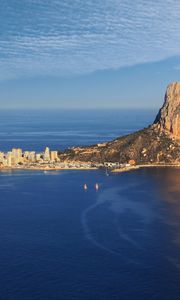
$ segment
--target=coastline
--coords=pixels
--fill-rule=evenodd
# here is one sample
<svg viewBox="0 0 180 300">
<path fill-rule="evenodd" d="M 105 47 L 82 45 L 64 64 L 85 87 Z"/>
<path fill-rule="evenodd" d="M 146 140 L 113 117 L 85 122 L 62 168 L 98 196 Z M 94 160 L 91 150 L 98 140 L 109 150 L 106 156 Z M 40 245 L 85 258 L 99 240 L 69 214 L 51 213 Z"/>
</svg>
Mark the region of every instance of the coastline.
<svg viewBox="0 0 180 300">
<path fill-rule="evenodd" d="M 92 170 L 98 170 L 101 168 L 95 167 L 54 167 L 55 168 L 49 167 L 7 167 L 3 167 L 5 168 L 0 168 L 0 171 L 15 171 L 19 170 L 44 171 L 68 171 L 75 170 L 79 171 Z M 168 167 L 175 168 L 180 168 L 180 164 L 145 164 L 143 165 L 138 165 L 125 167 L 113 169 L 109 169 L 109 172 L 114 173 L 122 173 L 140 169 L 143 168 L 164 168 Z"/>
<path fill-rule="evenodd" d="M 95 167 L 90 167 L 86 168 L 84 167 L 80 167 L 74 168 L 76 167 L 68 168 L 63 167 L 65 168 L 58 167 L 54 168 L 48 167 L 41 167 L 43 168 L 37 167 L 3 167 L 5 168 L 0 168 L 0 171 L 4 171 L 17 170 L 26 170 L 43 171 L 50 171 L 69 170 L 96 170 L 99 168 Z"/>
<path fill-rule="evenodd" d="M 164 168 L 169 167 L 176 168 L 180 168 L 180 164 L 154 164 L 148 165 L 150 164 L 145 164 L 143 165 L 139 165 L 126 167 L 122 168 L 118 168 L 111 171 L 113 173 L 119 173 L 126 172 L 139 169 L 144 168 Z"/>
</svg>

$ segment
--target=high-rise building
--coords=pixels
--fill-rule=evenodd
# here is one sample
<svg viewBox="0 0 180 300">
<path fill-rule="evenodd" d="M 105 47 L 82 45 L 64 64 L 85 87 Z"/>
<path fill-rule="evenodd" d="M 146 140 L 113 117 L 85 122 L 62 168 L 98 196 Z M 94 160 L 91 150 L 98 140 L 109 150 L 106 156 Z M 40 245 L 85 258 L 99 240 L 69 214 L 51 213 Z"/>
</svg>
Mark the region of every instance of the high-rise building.
<svg viewBox="0 0 180 300">
<path fill-rule="evenodd" d="M 36 155 L 35 151 L 30 151 L 32 152 L 29 152 L 28 160 L 31 162 L 35 162 L 36 160 Z"/>
<path fill-rule="evenodd" d="M 52 162 L 53 160 L 53 162 L 57 160 L 58 158 L 58 152 L 56 151 L 51 151 L 50 154 L 50 158 Z"/>
<path fill-rule="evenodd" d="M 13 164 L 17 164 L 21 162 L 22 162 L 23 158 L 22 160 L 22 149 L 19 148 L 15 149 L 17 148 L 13 148 L 12 151 L 12 162 Z"/>
<path fill-rule="evenodd" d="M 0 152 L 0 162 L 4 163 L 3 162 L 4 158 L 4 152 Z"/>
<path fill-rule="evenodd" d="M 8 152 L 7 153 L 7 159 L 6 157 L 7 161 L 7 166 L 11 167 L 12 165 L 12 152 L 10 151 Z"/>
<path fill-rule="evenodd" d="M 50 159 L 50 151 L 49 147 L 46 147 L 45 149 L 44 156 L 44 160 L 49 161 Z"/>
</svg>

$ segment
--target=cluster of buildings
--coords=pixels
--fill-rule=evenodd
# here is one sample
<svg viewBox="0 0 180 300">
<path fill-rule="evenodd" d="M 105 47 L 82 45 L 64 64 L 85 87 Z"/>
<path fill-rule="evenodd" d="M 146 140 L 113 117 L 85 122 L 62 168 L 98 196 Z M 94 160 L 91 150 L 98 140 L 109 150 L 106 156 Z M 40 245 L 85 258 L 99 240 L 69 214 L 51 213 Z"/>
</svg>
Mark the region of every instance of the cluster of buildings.
<svg viewBox="0 0 180 300">
<path fill-rule="evenodd" d="M 129 166 L 133 166 L 137 163 L 133 160 L 129 160 L 129 162 L 127 163 L 111 162 L 104 162 L 103 166 L 106 168 L 111 169 L 122 168 L 131 167 Z"/>
<path fill-rule="evenodd" d="M 23 153 L 22 149 L 18 148 L 14 148 L 6 153 L 2 152 L 0 152 L 0 165 L 4 167 L 9 167 L 21 165 L 40 164 L 42 164 L 55 163 L 59 161 L 58 155 L 58 151 L 49 151 L 51 150 L 47 147 L 46 147 L 44 152 L 40 153 L 36 153 L 35 151 L 24 151 Z"/>
<path fill-rule="evenodd" d="M 130 162 L 125 164 L 121 164 L 118 162 L 111 162 L 97 163 L 89 162 L 73 161 L 68 161 L 64 162 L 59 158 L 58 151 L 51 151 L 47 146 L 44 152 L 38 153 L 34 151 L 23 151 L 19 148 L 14 148 L 10 151 L 6 152 L 0 152 L 0 168 L 19 168 L 23 167 L 28 168 L 37 168 L 42 169 L 46 168 L 55 169 L 79 169 L 104 168 L 113 170 L 114 169 L 130 167 L 136 163 L 133 161 L 128 161 Z"/>
</svg>

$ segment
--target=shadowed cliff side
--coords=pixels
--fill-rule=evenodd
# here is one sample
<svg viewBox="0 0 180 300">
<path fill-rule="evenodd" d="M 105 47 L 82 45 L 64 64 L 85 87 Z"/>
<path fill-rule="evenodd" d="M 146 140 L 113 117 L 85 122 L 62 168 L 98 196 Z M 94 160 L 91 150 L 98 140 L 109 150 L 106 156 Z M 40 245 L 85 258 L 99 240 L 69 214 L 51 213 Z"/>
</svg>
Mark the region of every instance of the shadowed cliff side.
<svg viewBox="0 0 180 300">
<path fill-rule="evenodd" d="M 66 161 L 72 161 L 95 162 L 101 163 L 106 162 L 112 162 L 127 163 L 131 160 L 138 164 L 180 164 L 180 87 L 180 82 L 173 83 L 168 86 L 165 96 L 165 100 L 163 106 L 160 110 L 153 124 L 146 128 L 129 135 L 118 138 L 110 142 L 83 147 L 74 147 L 65 151 L 65 152 L 61 154 L 61 160 Z"/>
</svg>

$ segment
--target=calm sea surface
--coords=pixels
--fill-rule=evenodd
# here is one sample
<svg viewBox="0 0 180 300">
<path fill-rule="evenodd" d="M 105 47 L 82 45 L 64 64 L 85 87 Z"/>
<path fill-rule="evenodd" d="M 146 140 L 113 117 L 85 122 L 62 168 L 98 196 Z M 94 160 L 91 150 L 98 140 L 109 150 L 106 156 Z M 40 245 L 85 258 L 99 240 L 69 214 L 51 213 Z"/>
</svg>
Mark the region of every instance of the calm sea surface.
<svg viewBox="0 0 180 300">
<path fill-rule="evenodd" d="M 169 300 L 180 299 L 180 169 L 164 168 L 165 169 L 152 168 L 107 176 L 103 171 L 18 171 L 0 172 L 0 300 L 97 300 L 156 299 Z M 19 147 L 41 151 L 47 145 L 54 149 L 61 149 L 73 145 L 93 143 L 112 139 L 119 135 L 128 133 L 148 125 L 155 117 L 155 111 L 74 111 L 58 111 L 54 112 L 40 111 L 29 112 L 19 111 L 1 111 L 0 142 L 0 150 L 8 150 L 12 147 Z M 100 186 L 99 191 L 95 191 L 94 186 L 97 181 Z M 82 190 L 85 182 L 88 186 L 88 191 Z"/>
</svg>

